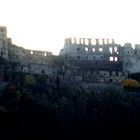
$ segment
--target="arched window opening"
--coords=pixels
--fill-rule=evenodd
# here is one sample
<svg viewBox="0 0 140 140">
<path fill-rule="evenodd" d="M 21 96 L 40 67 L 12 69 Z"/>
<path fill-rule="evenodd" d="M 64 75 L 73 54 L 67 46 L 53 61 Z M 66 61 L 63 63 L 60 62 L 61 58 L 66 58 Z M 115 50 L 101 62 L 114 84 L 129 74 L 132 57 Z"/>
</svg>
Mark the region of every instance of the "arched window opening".
<svg viewBox="0 0 140 140">
<path fill-rule="evenodd" d="M 33 51 L 30 51 L 30 54 L 33 54 Z"/>
<path fill-rule="evenodd" d="M 104 44 L 107 44 L 107 39 L 105 39 L 104 42 Z"/>
<path fill-rule="evenodd" d="M 43 75 L 45 73 L 43 69 L 42 72 Z"/>
<path fill-rule="evenodd" d="M 94 51 L 92 52 L 95 52 L 95 48 L 91 49 Z"/>
<path fill-rule="evenodd" d="M 101 39 L 99 39 L 99 45 L 103 45 L 103 40 Z"/>
<path fill-rule="evenodd" d="M 44 56 L 47 56 L 46 52 L 45 51 Z"/>
<path fill-rule="evenodd" d="M 75 39 L 73 37 L 71 40 L 72 44 L 76 43 L 75 42 Z"/>
<path fill-rule="evenodd" d="M 109 49 L 110 54 L 111 53 L 112 55 L 112 50 L 113 50 L 111 46 Z"/>
<path fill-rule="evenodd" d="M 92 39 L 91 42 L 92 45 L 96 45 L 96 40 L 94 39 Z"/>
<path fill-rule="evenodd" d="M 118 57 L 115 57 L 115 61 L 118 61 Z"/>
<path fill-rule="evenodd" d="M 81 37 L 81 41 L 80 39 L 82 46 L 84 43 L 84 42 L 82 38 Z"/>
<path fill-rule="evenodd" d="M 85 51 L 88 51 L 88 48 L 86 46 Z"/>
<path fill-rule="evenodd" d="M 85 39 L 85 45 L 89 45 L 89 43 L 88 39 Z"/>
<path fill-rule="evenodd" d="M 103 56 L 101 56 L 101 61 L 103 58 Z"/>
<path fill-rule="evenodd" d="M 102 52 L 104 50 L 101 48 L 99 48 L 99 51 Z"/>
<path fill-rule="evenodd" d="M 110 61 L 113 61 L 113 57 L 111 55 L 109 58 Z"/>
<path fill-rule="evenodd" d="M 3 51 L 1 51 L 1 56 L 3 56 Z"/>
<path fill-rule="evenodd" d="M 114 47 L 114 51 L 117 52 L 117 47 Z"/>
<path fill-rule="evenodd" d="M 80 44 L 79 38 L 77 38 L 76 41 L 77 44 Z"/>
</svg>

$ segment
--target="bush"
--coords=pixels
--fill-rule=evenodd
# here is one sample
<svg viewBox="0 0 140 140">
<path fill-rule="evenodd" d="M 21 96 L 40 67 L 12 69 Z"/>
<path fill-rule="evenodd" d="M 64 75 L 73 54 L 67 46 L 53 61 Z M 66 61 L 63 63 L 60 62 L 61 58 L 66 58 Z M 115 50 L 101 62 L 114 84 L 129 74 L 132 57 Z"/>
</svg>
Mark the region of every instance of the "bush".
<svg viewBox="0 0 140 140">
<path fill-rule="evenodd" d="M 31 75 L 26 75 L 25 78 L 25 84 L 28 85 L 35 85 L 36 83 L 36 79 Z"/>
<path fill-rule="evenodd" d="M 137 80 L 131 79 L 127 79 L 123 81 L 123 85 L 125 89 L 135 89 L 139 87 L 139 84 Z"/>
</svg>

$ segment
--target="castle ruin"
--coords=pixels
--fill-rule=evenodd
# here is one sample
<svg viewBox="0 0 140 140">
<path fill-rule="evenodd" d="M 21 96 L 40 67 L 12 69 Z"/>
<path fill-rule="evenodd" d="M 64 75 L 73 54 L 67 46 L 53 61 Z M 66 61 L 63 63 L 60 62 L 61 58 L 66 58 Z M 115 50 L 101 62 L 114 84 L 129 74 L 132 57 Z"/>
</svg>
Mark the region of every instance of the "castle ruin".
<svg viewBox="0 0 140 140">
<path fill-rule="evenodd" d="M 121 83 L 122 80 L 126 79 L 129 73 L 136 73 L 140 72 L 140 45 L 136 44 L 134 49 L 130 43 L 127 43 L 123 46 L 115 42 L 114 39 L 101 39 L 79 38 L 66 38 L 65 40 L 63 49 L 60 50 L 59 56 L 55 56 L 50 52 L 46 51 L 28 50 L 13 44 L 12 39 L 7 37 L 7 28 L 2 26 L 0 28 L 0 56 L 12 62 L 17 62 L 21 63 L 22 67 L 21 71 L 23 71 L 37 74 L 58 75 L 62 79 L 70 80 L 87 81 L 98 83 L 98 82 L 103 83 Z"/>
<path fill-rule="evenodd" d="M 131 44 L 132 43 L 125 43 L 125 45 L 123 46 L 119 44 L 115 43 L 114 39 L 99 39 L 79 38 L 66 38 L 65 41 L 63 49 L 61 49 L 60 54 L 60 55 L 65 57 L 65 59 L 80 61 L 85 61 L 87 60 L 91 62 L 96 65 L 95 67 L 97 68 L 97 65 L 95 64 L 99 63 L 99 69 L 103 69 L 101 68 L 104 64 L 107 67 L 108 64 L 108 70 L 112 68 L 111 67 L 117 70 L 119 68 L 124 72 L 135 73 L 140 72 L 140 44 L 136 44 L 134 49 Z"/>
</svg>

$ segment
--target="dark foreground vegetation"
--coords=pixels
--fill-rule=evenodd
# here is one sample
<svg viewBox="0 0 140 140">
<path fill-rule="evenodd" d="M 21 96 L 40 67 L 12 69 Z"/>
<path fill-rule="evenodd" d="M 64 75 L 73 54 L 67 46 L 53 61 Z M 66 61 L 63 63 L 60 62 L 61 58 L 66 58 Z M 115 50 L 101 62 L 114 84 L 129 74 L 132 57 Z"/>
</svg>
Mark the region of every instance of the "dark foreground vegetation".
<svg viewBox="0 0 140 140">
<path fill-rule="evenodd" d="M 6 137 L 16 137 L 20 138 L 25 137 L 29 138 L 32 137 L 46 138 L 57 139 L 81 139 L 79 138 L 91 139 L 118 138 L 125 138 L 129 136 L 133 137 L 139 134 L 140 124 L 140 93 L 129 93 L 111 89 L 105 90 L 104 93 L 95 93 L 94 90 L 85 90 L 79 86 L 72 86 L 62 87 L 58 78 L 53 79 L 48 77 L 44 75 L 32 75 L 19 72 L 14 72 L 8 73 L 5 69 L 0 75 L 1 80 L 0 91 L 0 135 Z M 2 83 L 5 84 L 2 87 Z"/>
<path fill-rule="evenodd" d="M 80 137 L 84 137 L 87 139 L 93 137 L 99 139 L 103 137 L 110 137 L 113 135 L 117 136 L 122 135 L 126 136 L 132 134 L 132 132 L 135 128 L 135 134 L 138 130 L 140 125 L 140 97 L 139 93 L 125 93 L 112 90 L 111 89 L 100 94 L 93 91 L 86 91 L 80 87 L 75 88 L 67 87 L 63 88 L 59 88 L 56 81 L 45 83 L 45 81 L 40 84 L 41 80 L 46 80 L 42 78 L 39 82 L 36 77 L 36 82 L 33 84 L 25 83 L 27 82 L 24 73 L 20 78 L 23 76 L 23 79 L 17 81 L 16 83 L 16 78 L 14 78 L 14 82 L 8 84 L 2 92 L 1 90 L 0 105 L 0 126 L 2 135 L 15 136 L 31 136 L 50 137 L 55 138 L 59 137 L 68 139 L 74 136 Z M 16 72 L 16 76 L 18 75 Z"/>
</svg>

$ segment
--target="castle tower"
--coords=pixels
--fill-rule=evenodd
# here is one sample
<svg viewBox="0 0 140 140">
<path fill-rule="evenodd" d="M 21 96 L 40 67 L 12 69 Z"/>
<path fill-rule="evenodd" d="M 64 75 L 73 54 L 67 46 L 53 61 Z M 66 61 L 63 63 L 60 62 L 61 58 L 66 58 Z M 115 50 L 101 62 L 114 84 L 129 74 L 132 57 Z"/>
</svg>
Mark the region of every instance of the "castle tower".
<svg viewBox="0 0 140 140">
<path fill-rule="evenodd" d="M 6 41 L 8 41 L 7 36 L 7 28 L 4 26 L 0 26 L 0 56 L 6 58 L 4 59 L 8 59 L 8 45 L 7 47 L 8 42 Z"/>
<path fill-rule="evenodd" d="M 0 39 L 6 39 L 7 37 L 7 28 L 3 26 L 0 26 Z"/>
</svg>

